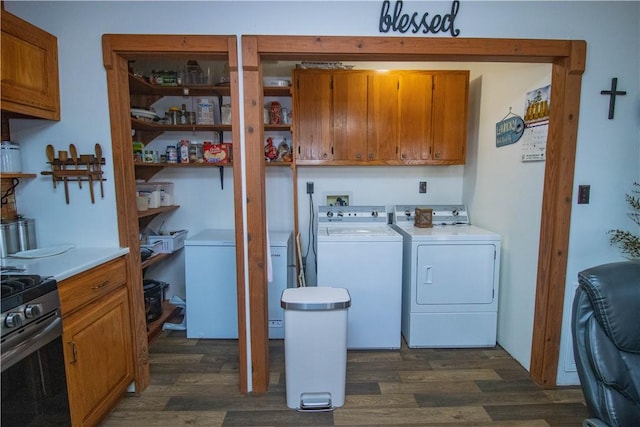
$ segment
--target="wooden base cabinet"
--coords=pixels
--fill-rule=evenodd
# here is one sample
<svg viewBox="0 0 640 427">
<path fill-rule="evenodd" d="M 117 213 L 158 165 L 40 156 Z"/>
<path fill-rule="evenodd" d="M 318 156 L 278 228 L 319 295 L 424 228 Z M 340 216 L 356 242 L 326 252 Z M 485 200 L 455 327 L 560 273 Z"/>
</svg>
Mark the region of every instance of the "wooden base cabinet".
<svg viewBox="0 0 640 427">
<path fill-rule="evenodd" d="M 133 380 L 133 363 L 128 292 L 121 279 L 125 268 L 124 259 L 119 259 L 61 282 L 60 289 L 63 318 L 63 342 L 72 426 L 96 426 L 113 408 L 122 397 Z M 87 298 L 91 294 L 95 295 L 94 299 Z"/>
</svg>

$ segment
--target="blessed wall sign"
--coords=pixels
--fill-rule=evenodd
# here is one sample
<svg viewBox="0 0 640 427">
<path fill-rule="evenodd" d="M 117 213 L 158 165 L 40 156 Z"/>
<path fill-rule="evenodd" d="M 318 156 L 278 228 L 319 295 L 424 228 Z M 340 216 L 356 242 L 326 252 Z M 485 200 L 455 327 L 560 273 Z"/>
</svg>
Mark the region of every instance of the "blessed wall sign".
<svg viewBox="0 0 640 427">
<path fill-rule="evenodd" d="M 452 1 L 449 13 L 441 14 L 430 14 L 430 12 L 403 12 L 403 1 L 397 0 L 392 9 L 390 0 L 385 0 L 382 4 L 379 25 L 379 30 L 381 33 L 396 32 L 405 33 L 409 32 L 426 34 L 431 33 L 444 33 L 449 32 L 452 37 L 457 37 L 461 33 L 459 29 L 455 28 L 455 19 L 459 10 L 460 5 L 458 0 Z"/>
</svg>

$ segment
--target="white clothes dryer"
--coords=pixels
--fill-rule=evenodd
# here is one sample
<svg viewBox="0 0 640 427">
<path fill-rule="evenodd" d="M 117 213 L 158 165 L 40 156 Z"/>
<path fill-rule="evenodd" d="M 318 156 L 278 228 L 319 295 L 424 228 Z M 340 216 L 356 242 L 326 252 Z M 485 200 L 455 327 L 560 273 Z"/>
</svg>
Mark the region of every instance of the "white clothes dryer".
<svg viewBox="0 0 640 427">
<path fill-rule="evenodd" d="M 348 315 L 347 344 L 348 349 L 398 349 L 401 345 L 400 322 L 401 317 L 402 247 L 402 237 L 388 223 L 386 206 L 320 206 L 318 214 L 317 267 L 317 286 L 327 286 L 347 289 L 351 297 L 351 304 Z"/>
<path fill-rule="evenodd" d="M 432 206 L 396 205 L 394 209 L 394 228 L 403 235 L 403 263 L 402 334 L 409 347 L 491 347 L 496 345 L 501 237 L 497 234 L 469 224 L 469 218 L 464 205 L 436 205 Z M 414 225 L 416 208 L 432 208 L 432 228 L 421 228 Z"/>
</svg>

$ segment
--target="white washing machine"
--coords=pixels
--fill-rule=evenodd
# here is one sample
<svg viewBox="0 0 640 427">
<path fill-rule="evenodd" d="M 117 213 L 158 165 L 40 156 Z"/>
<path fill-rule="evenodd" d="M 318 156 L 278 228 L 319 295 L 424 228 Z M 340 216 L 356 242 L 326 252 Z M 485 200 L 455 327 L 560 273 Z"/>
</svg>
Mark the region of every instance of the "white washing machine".
<svg viewBox="0 0 640 427">
<path fill-rule="evenodd" d="M 401 339 L 400 329 L 402 282 L 402 237 L 388 223 L 386 206 L 320 206 L 318 214 L 317 265 L 317 286 L 327 286 L 347 289 L 351 297 L 351 305 L 348 312 L 347 345 L 348 349 L 400 349 Z"/>
<path fill-rule="evenodd" d="M 230 229 L 207 229 L 185 240 L 185 263 L 187 338 L 238 338 L 237 297 L 235 231 Z M 291 232 L 269 231 L 269 237 L 273 276 L 273 280 L 268 283 L 269 338 L 284 338 L 284 312 L 280 305 L 280 298 L 283 290 L 289 287 L 295 286 L 295 266 L 293 262 L 293 236 Z"/>
<path fill-rule="evenodd" d="M 469 217 L 464 205 L 436 205 L 432 206 L 398 205 L 394 209 L 394 228 L 404 236 L 403 259 L 402 332 L 408 347 L 493 347 L 496 343 L 501 237 L 497 234 L 469 224 Z M 416 207 L 433 209 L 433 228 L 421 228 L 414 225 Z"/>
</svg>

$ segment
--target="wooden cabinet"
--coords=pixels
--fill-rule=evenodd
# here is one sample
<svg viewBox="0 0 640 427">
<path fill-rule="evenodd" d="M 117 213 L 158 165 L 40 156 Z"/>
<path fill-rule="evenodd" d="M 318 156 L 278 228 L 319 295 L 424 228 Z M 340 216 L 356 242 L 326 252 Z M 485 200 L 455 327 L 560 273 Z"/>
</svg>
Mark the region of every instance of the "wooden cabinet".
<svg viewBox="0 0 640 427">
<path fill-rule="evenodd" d="M 294 113 L 297 120 L 294 133 L 297 150 L 296 163 L 301 164 L 369 165 L 418 165 L 461 164 L 465 162 L 467 106 L 469 71 L 394 71 L 390 72 L 341 70 L 294 70 Z"/>
<path fill-rule="evenodd" d="M 65 363 L 72 422 L 72 426 L 95 426 L 111 411 L 133 380 L 133 363 L 131 330 L 129 316 L 129 302 L 126 284 L 126 267 L 124 258 L 119 258 L 60 282 L 59 288 L 63 320 L 63 339 Z"/>
<path fill-rule="evenodd" d="M 434 79 L 432 121 L 432 154 L 431 161 L 435 163 L 452 164 L 463 164 L 465 160 L 467 123 L 469 71 L 459 71 L 434 74 Z"/>
<path fill-rule="evenodd" d="M 359 162 L 367 159 L 368 152 L 367 145 L 367 71 L 335 71 L 333 75 L 333 95 L 332 99 L 333 115 L 333 130 L 332 134 L 333 154 L 333 160 L 347 160 Z"/>
<path fill-rule="evenodd" d="M 336 161 L 347 160 L 359 162 L 365 160 L 367 155 L 367 72 L 357 71 L 294 70 L 294 103 L 295 131 L 294 136 L 297 148 L 296 157 L 297 161 Z"/>
<path fill-rule="evenodd" d="M 332 74 L 324 71 L 315 71 L 303 72 L 294 70 L 294 107 L 295 129 L 294 136 L 297 148 L 296 153 L 296 160 L 332 160 L 332 139 L 331 135 L 332 125 Z"/>
<path fill-rule="evenodd" d="M 399 93 L 399 77 L 396 73 L 376 72 L 370 72 L 368 78 L 368 121 L 367 144 L 367 161 L 398 160 L 398 149 L 399 141 L 398 137 Z"/>
<path fill-rule="evenodd" d="M 56 37 L 9 13 L 2 8 L 1 15 L 1 108 L 3 113 L 18 117 L 37 118 L 53 120 L 60 120 L 59 88 L 57 42 Z"/>
<path fill-rule="evenodd" d="M 432 74 L 421 72 L 408 72 L 399 77 L 399 127 L 398 134 L 400 157 L 403 161 L 427 161 L 431 159 L 432 139 L 432 115 L 433 81 Z"/>
</svg>

